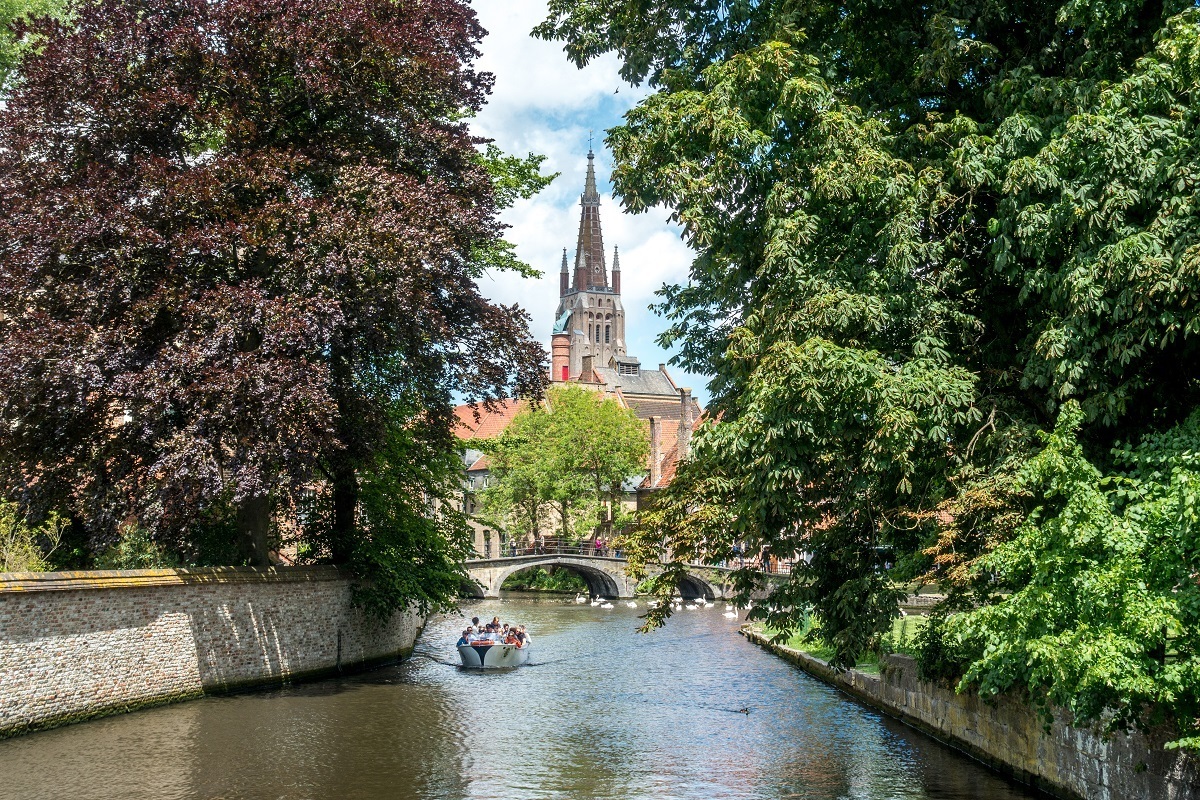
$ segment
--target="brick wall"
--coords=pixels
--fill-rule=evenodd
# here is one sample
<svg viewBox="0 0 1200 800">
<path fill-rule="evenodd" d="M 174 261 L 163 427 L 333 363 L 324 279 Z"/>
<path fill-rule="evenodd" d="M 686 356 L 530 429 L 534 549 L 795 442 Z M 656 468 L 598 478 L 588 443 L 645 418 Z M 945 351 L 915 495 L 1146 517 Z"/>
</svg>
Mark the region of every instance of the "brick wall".
<svg viewBox="0 0 1200 800">
<path fill-rule="evenodd" d="M 978 696 L 956 694 L 954 690 L 919 680 L 914 660 L 906 656 L 885 656 L 879 677 L 852 670 L 836 674 L 821 660 L 787 647 L 771 644 L 766 637 L 746 629 L 747 638 L 779 654 L 812 675 L 839 688 L 883 712 L 917 728 L 1019 780 L 1061 798 L 1090 800 L 1200 800 L 1200 766 L 1194 757 L 1161 747 L 1167 735 L 1117 734 L 1107 738 L 1091 728 L 1075 728 L 1060 714 L 1048 730 L 1030 707 L 1013 698 L 1002 698 L 995 704 L 984 703 Z"/>
<path fill-rule="evenodd" d="M 415 614 L 398 614 L 385 623 L 365 616 L 351 605 L 351 582 L 333 567 L 295 567 L 0 574 L 0 737 L 135 708 L 256 685 L 270 685 L 398 659 L 410 653 L 421 623 Z"/>
</svg>

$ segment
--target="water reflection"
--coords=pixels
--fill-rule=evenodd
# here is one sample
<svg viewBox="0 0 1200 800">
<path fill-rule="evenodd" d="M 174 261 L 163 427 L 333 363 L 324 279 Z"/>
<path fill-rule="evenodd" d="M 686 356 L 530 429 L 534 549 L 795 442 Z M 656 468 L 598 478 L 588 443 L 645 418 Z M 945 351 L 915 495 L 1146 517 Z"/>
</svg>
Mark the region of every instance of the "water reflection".
<svg viewBox="0 0 1200 800">
<path fill-rule="evenodd" d="M 684 612 L 665 630 L 646 637 L 635 633 L 638 612 L 623 608 L 607 610 L 563 603 L 491 600 L 464 605 L 464 614 L 529 624 L 536 641 L 532 664 L 514 671 L 482 673 L 457 669 L 453 645 L 462 617 L 433 619 L 411 661 L 398 667 L 271 692 L 202 700 L 0 742 L 0 794 L 7 798 L 327 798 L 556 798 L 805 798 L 809 800 L 929 800 L 945 798 L 1012 800 L 1031 796 L 943 746 L 859 706 L 743 640 L 718 610 Z"/>
</svg>

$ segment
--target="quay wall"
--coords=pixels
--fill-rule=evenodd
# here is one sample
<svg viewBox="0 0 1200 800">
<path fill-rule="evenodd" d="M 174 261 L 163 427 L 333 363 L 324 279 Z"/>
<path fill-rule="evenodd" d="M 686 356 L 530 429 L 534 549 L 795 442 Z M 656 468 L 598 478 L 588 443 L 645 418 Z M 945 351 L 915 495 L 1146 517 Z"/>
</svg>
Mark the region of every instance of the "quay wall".
<svg viewBox="0 0 1200 800">
<path fill-rule="evenodd" d="M 861 701 L 964 752 L 1007 775 L 1055 797 L 1076 800 L 1200 800 L 1200 766 L 1195 757 L 1162 746 L 1168 735 L 1116 734 L 1107 737 L 1090 727 L 1073 727 L 1063 714 L 1058 714 L 1049 729 L 1028 705 L 1006 696 L 991 704 L 972 694 L 956 694 L 953 689 L 920 680 L 914 659 L 896 654 L 883 659 L 878 676 L 851 670 L 836 673 L 822 659 L 770 641 L 768 637 L 747 628 L 742 633 L 751 641 L 796 664 L 807 673 L 842 690 Z"/>
<path fill-rule="evenodd" d="M 423 621 L 414 613 L 398 613 L 385 622 L 368 616 L 352 605 L 352 580 L 333 567 L 314 567 L 189 569 L 0 574 L 0 738 L 98 716 L 255 686 L 276 685 L 399 660 L 410 653 Z"/>
</svg>

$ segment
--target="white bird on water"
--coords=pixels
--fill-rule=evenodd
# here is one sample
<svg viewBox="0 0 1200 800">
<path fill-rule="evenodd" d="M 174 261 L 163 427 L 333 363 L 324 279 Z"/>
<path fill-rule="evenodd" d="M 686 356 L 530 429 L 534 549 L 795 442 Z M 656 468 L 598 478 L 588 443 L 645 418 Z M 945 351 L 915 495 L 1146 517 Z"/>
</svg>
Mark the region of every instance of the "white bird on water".
<svg viewBox="0 0 1200 800">
<path fill-rule="evenodd" d="M 579 604 L 583 604 L 588 602 L 587 598 L 581 594 L 576 596 L 574 603 Z"/>
<path fill-rule="evenodd" d="M 634 609 L 638 608 L 638 606 L 636 602 L 632 601 L 628 601 L 625 605 L 629 608 Z"/>
<path fill-rule="evenodd" d="M 606 602 L 600 606 L 603 609 L 613 609 L 614 605 L 610 602 Z"/>
</svg>

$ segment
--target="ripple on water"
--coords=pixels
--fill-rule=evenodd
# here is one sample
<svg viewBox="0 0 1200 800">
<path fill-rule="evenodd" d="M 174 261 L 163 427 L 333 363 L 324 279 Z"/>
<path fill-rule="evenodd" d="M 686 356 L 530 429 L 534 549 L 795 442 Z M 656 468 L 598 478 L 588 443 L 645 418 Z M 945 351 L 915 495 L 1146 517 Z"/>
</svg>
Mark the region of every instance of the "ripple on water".
<svg viewBox="0 0 1200 800">
<path fill-rule="evenodd" d="M 484 600 L 464 605 L 463 614 L 526 623 L 535 637 L 531 665 L 516 670 L 484 672 L 460 669 L 453 643 L 464 624 L 461 616 L 431 619 L 411 660 L 397 667 L 270 692 L 201 700 L 0 742 L 0 795 L 15 800 L 45 797 L 48 779 L 64 798 L 398 798 L 531 800 L 679 798 L 849 800 L 1013 800 L 1030 797 L 967 759 L 859 705 L 743 640 L 717 608 L 680 614 L 663 631 L 637 635 L 638 611 L 619 607 L 610 611 L 568 603 Z"/>
</svg>

